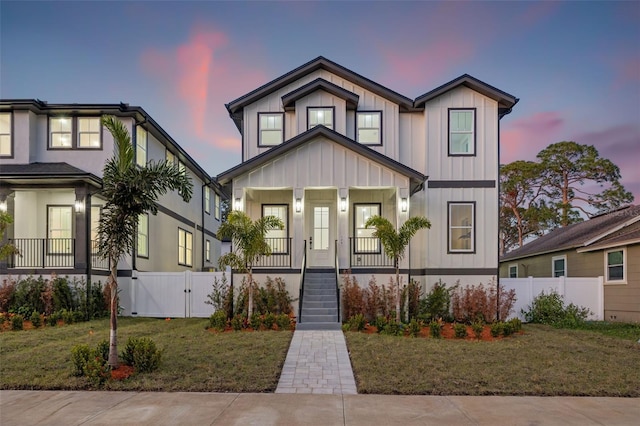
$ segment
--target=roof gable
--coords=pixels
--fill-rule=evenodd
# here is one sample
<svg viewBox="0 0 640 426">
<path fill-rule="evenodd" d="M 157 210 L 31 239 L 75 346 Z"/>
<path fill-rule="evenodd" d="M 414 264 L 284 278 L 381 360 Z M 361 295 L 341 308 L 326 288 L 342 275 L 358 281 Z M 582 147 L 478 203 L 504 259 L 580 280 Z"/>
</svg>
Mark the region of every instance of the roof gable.
<svg viewBox="0 0 640 426">
<path fill-rule="evenodd" d="M 299 88 L 288 93 L 282 96 L 282 104 L 285 111 L 290 111 L 295 109 L 295 102 L 300 99 L 318 90 L 323 90 L 346 101 L 347 109 L 355 110 L 358 104 L 359 96 L 356 94 L 321 78 L 319 78 L 309 83 L 304 85 Z"/>
</svg>

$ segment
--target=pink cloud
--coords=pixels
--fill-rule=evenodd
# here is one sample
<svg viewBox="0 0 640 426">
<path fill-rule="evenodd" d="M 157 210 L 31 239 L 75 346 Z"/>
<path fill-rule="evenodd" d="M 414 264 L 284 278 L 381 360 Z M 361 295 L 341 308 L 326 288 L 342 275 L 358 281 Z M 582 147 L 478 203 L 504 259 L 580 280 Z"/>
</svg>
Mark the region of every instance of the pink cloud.
<svg viewBox="0 0 640 426">
<path fill-rule="evenodd" d="M 531 27 L 555 13 L 561 4 L 559 2 L 541 1 L 539 2 L 533 2 L 520 14 L 516 16 L 514 22 L 519 30 L 521 30 L 525 27 Z"/>
<path fill-rule="evenodd" d="M 509 122 L 501 129 L 501 156 L 500 161 L 505 164 L 518 160 L 534 160 L 537 153 L 542 149 L 552 143 L 559 142 L 558 135 L 564 124 L 564 120 L 558 112 L 552 111 L 541 112 Z"/>
<path fill-rule="evenodd" d="M 140 56 L 140 65 L 143 71 L 155 79 L 164 97 L 174 105 L 182 105 L 184 112 L 180 113 L 181 108 L 175 108 L 177 125 L 181 129 L 183 134 L 192 135 L 199 143 L 215 148 L 237 152 L 240 146 L 240 136 L 224 109 L 224 104 L 258 86 L 267 80 L 263 72 L 246 63 L 234 53 L 234 49 L 227 35 L 223 32 L 201 26 L 194 27 L 188 40 L 172 49 L 149 48 Z"/>
</svg>

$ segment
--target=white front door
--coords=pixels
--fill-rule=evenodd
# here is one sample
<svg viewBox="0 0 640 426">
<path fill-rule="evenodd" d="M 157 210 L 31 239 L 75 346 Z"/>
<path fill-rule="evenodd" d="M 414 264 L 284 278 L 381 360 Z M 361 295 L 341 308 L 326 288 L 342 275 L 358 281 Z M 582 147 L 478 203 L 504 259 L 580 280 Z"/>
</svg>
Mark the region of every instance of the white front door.
<svg viewBox="0 0 640 426">
<path fill-rule="evenodd" d="M 309 204 L 309 209 L 306 210 L 307 226 L 306 226 L 308 238 L 307 262 L 309 267 L 329 267 L 334 265 L 335 247 L 335 228 L 336 224 L 335 213 L 335 204 L 324 202 L 315 202 Z"/>
</svg>

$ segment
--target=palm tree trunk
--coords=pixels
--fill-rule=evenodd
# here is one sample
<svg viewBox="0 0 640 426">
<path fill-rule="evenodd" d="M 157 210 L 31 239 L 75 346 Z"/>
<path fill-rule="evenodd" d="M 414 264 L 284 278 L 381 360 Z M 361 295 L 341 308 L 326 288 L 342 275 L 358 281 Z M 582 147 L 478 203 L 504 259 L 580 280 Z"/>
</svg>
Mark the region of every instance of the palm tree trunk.
<svg viewBox="0 0 640 426">
<path fill-rule="evenodd" d="M 250 319 L 252 315 L 253 311 L 253 284 L 252 273 L 252 269 L 249 269 L 248 278 L 248 319 Z"/>
<path fill-rule="evenodd" d="M 401 299 L 400 285 L 399 278 L 399 266 L 397 258 L 395 261 L 396 271 L 396 323 L 400 324 L 401 320 L 401 311 L 400 313 Z"/>
<path fill-rule="evenodd" d="M 110 291 L 111 298 L 110 309 L 110 329 L 109 348 L 108 365 L 113 369 L 118 368 L 119 364 L 117 348 L 117 326 L 118 296 L 117 269 L 117 260 L 111 259 Z"/>
</svg>

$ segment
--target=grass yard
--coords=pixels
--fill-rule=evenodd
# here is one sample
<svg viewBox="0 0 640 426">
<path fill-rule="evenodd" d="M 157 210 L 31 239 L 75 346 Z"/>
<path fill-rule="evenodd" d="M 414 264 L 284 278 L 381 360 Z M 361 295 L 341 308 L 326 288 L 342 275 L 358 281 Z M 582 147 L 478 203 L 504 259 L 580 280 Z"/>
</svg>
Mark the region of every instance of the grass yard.
<svg viewBox="0 0 640 426">
<path fill-rule="evenodd" d="M 150 337 L 165 351 L 159 370 L 134 376 L 124 381 L 109 381 L 103 389 L 138 391 L 205 391 L 228 392 L 270 392 L 275 390 L 292 336 L 291 331 L 212 333 L 204 329 L 208 319 L 180 319 L 120 318 L 118 322 L 118 343 L 121 352 L 128 337 Z M 109 322 L 105 319 L 65 326 L 23 331 L 7 331 L 0 333 L 0 389 L 63 389 L 67 390 L 92 389 L 85 377 L 73 377 L 70 350 L 74 345 L 84 343 L 93 348 L 101 339 L 109 339 Z"/>
<path fill-rule="evenodd" d="M 539 325 L 524 325 L 525 334 L 498 341 L 488 342 L 410 338 L 349 332 L 345 334 L 359 393 L 382 394 L 483 395 L 527 395 L 556 396 L 563 395 L 586 396 L 640 397 L 640 344 L 636 342 L 640 336 L 640 329 L 636 326 L 625 332 L 616 331 L 616 326 L 595 325 L 593 330 L 568 330 Z M 609 337 L 607 333 L 618 337 Z"/>
</svg>

